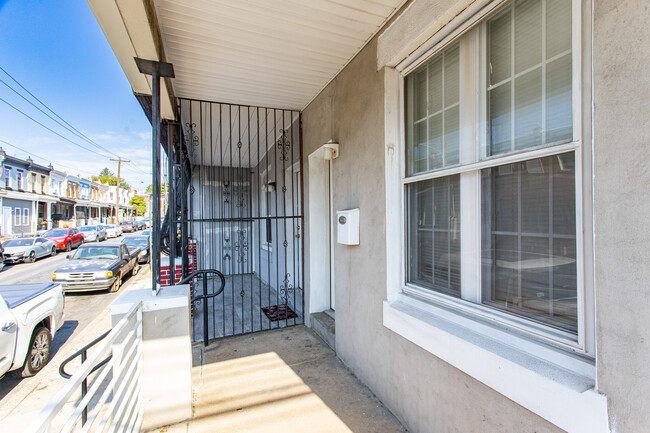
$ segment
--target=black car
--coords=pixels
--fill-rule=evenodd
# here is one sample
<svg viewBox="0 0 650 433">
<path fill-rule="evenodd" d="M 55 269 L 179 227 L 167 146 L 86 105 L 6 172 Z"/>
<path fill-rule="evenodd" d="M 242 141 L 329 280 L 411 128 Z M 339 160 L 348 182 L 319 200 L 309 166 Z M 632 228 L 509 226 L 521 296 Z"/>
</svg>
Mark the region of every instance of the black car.
<svg viewBox="0 0 650 433">
<path fill-rule="evenodd" d="M 87 244 L 80 246 L 76 252 L 67 256 L 69 260 L 57 269 L 52 276 L 53 282 L 62 284 L 64 292 L 82 291 L 107 290 L 114 292 L 119 290 L 123 278 L 128 274 L 135 275 L 139 269 L 138 260 L 140 253 L 140 248 L 113 242 L 100 244 Z"/>
<path fill-rule="evenodd" d="M 140 254 L 138 259 L 138 263 L 149 263 L 150 257 L 149 251 L 150 251 L 150 236 L 135 235 L 133 236 L 129 236 L 123 239 L 122 243 L 126 245 L 129 249 L 140 248 Z"/>
</svg>

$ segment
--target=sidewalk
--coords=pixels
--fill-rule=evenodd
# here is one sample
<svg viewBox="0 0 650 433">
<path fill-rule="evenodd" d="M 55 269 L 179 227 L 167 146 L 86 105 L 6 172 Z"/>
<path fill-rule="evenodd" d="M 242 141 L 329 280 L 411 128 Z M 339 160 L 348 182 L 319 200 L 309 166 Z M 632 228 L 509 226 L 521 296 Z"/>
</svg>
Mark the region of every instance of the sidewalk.
<svg viewBox="0 0 650 433">
<path fill-rule="evenodd" d="M 0 408 L 0 432 L 18 432 L 22 431 L 63 386 L 67 381 L 58 374 L 59 365 L 69 356 L 111 328 L 110 303 L 104 310 L 98 313 L 97 317 L 78 334 L 74 336 L 64 343 L 56 354 L 36 376 L 27 379 L 23 379 L 10 399 L 4 399 Z M 142 267 L 140 272 L 120 290 L 120 294 L 126 291 L 151 287 L 151 274 L 148 266 Z M 80 365 L 78 361 L 70 364 L 69 370 L 74 373 L 74 366 Z"/>
<path fill-rule="evenodd" d="M 170 433 L 257 432 L 310 433 L 317 432 L 392 433 L 407 432 L 399 422 L 365 386 L 347 369 L 328 346 L 306 326 L 292 327 L 229 338 L 213 342 L 205 349 L 200 343 L 193 346 L 193 417 L 192 421 L 149 431 Z"/>
</svg>

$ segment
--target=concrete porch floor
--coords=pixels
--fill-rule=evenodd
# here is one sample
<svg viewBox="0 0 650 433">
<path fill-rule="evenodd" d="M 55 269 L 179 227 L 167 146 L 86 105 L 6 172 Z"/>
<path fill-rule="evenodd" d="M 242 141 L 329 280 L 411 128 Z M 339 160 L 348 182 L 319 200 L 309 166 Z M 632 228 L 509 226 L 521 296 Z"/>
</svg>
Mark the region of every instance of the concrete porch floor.
<svg viewBox="0 0 650 433">
<path fill-rule="evenodd" d="M 223 339 L 212 343 L 206 348 L 196 343 L 193 352 L 193 419 L 188 422 L 156 429 L 150 432 L 180 433 L 217 432 L 284 432 L 309 433 L 313 432 L 394 433 L 407 431 L 370 391 L 347 369 L 326 344 L 307 327 L 300 325 L 292 327 Z"/>
</svg>

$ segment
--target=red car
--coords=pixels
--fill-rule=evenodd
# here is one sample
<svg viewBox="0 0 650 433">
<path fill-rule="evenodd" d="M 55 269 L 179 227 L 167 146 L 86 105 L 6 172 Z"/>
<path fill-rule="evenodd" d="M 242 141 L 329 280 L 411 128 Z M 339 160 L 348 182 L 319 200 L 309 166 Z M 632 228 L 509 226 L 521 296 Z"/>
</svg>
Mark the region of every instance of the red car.
<svg viewBox="0 0 650 433">
<path fill-rule="evenodd" d="M 76 228 L 62 228 L 60 229 L 52 229 L 46 232 L 42 237 L 53 240 L 58 250 L 70 251 L 73 247 L 77 247 L 84 242 L 84 237 L 82 232 Z"/>
</svg>

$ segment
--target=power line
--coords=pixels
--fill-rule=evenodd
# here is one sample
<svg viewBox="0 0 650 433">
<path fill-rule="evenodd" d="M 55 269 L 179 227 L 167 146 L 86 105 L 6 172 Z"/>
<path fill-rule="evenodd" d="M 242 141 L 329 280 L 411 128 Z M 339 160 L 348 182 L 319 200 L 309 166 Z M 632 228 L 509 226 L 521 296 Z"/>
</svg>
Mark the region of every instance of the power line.
<svg viewBox="0 0 650 433">
<path fill-rule="evenodd" d="M 0 143 L 2 143 L 18 150 L 24 152 L 29 155 L 32 155 L 54 166 L 53 162 L 44 157 L 34 153 L 21 148 L 8 142 L 4 140 L 0 139 Z M 74 168 L 60 163 L 57 163 L 57 165 L 66 168 L 73 170 L 73 171 L 78 170 L 78 168 Z M 85 171 L 85 173 L 90 173 L 86 171 Z"/>
<path fill-rule="evenodd" d="M 70 143 L 79 147 L 87 151 L 106 158 L 110 159 L 108 156 L 100 154 L 98 152 L 83 146 L 73 141 L 62 135 L 45 125 L 33 118 L 5 100 L 0 97 L 0 100 L 12 108 L 17 111 L 44 128 Z"/>
<path fill-rule="evenodd" d="M 118 155 L 98 144 L 84 134 L 60 116 L 39 99 L 3 68 L 0 65 L 0 70 L 1 70 L 28 94 L 55 116 L 68 126 L 68 128 L 55 119 L 50 116 L 30 101 L 6 83 L 0 79 L 0 81 L 40 111 L 70 132 L 98 148 L 108 153 L 119 157 Z"/>
<path fill-rule="evenodd" d="M 49 118 L 77 137 L 82 139 L 97 148 L 105 152 L 120 158 L 120 156 L 100 145 L 73 126 L 38 98 L 3 68 L 0 65 L 0 69 L 23 90 L 55 116 L 62 121 L 58 121 L 38 107 L 1 79 L 0 80 L 6 86 Z M 90 151 L 90 150 L 62 136 L 24 113 L 15 107 L 11 107 L 13 108 L 37 123 L 64 139 L 86 150 Z M 145 174 L 150 174 L 132 164 L 134 170 L 139 171 Z M 6 100 L 2 100 L 2 101 L 11 106 Z M 64 126 L 61 122 L 62 122 L 69 127 Z"/>
<path fill-rule="evenodd" d="M 0 79 L 0 82 L 6 86 L 24 100 L 45 115 L 52 120 L 71 133 L 79 138 L 84 139 L 84 137 L 74 131 L 44 111 L 35 104 L 22 95 L 8 84 L 4 80 Z M 106 150 L 92 142 L 89 143 L 103 150 Z M 117 156 L 117 155 L 112 152 L 108 151 L 107 152 Z"/>
</svg>

